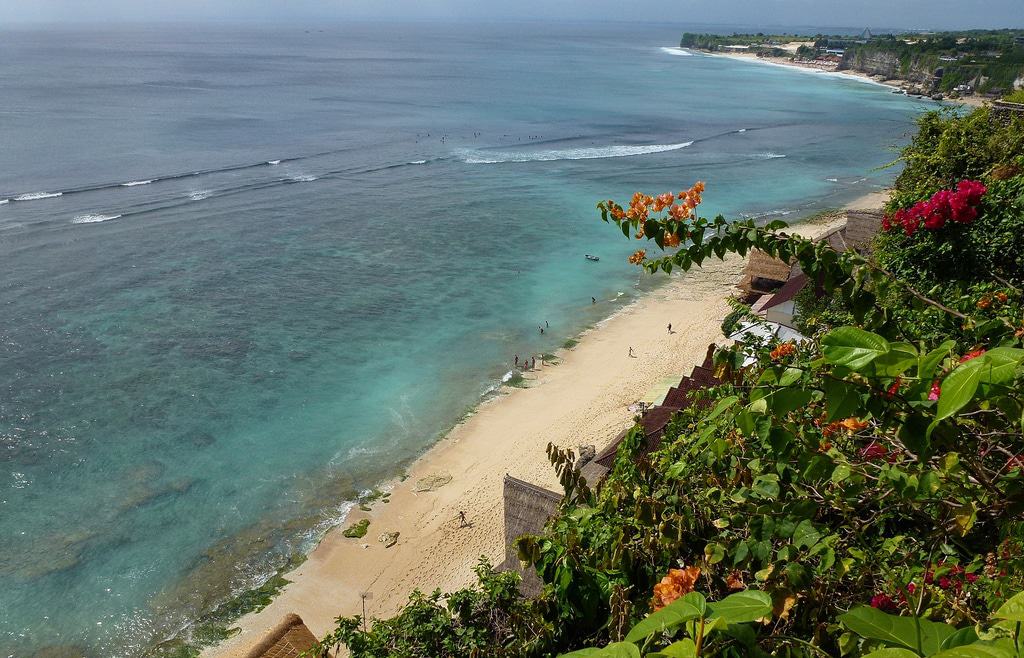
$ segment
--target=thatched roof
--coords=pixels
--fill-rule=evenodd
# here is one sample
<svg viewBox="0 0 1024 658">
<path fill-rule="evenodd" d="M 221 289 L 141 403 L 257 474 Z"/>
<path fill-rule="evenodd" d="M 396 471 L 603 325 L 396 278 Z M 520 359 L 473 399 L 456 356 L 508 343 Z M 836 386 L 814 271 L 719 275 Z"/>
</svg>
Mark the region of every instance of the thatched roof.
<svg viewBox="0 0 1024 658">
<path fill-rule="evenodd" d="M 523 570 L 514 543 L 522 535 L 539 533 L 550 517 L 554 515 L 562 499 L 563 495 L 505 474 L 503 491 L 504 513 L 504 538 L 506 549 L 506 558 L 500 569 L 518 571 L 522 577 L 521 590 L 526 596 L 534 596 L 540 593 L 541 583 L 532 568 Z"/>
<path fill-rule="evenodd" d="M 773 257 L 763 251 L 756 249 L 751 251 L 744 271 L 743 277 L 738 286 L 746 292 L 769 292 L 781 286 L 789 277 L 791 267 L 789 263 Z"/>
<path fill-rule="evenodd" d="M 850 248 L 862 253 L 869 250 L 875 235 L 879 232 L 884 215 L 881 210 L 852 210 L 847 213 L 848 220 L 843 230 L 843 235 L 846 245 Z"/>
<path fill-rule="evenodd" d="M 266 633 L 261 641 L 244 654 L 243 658 L 295 658 L 314 647 L 317 643 L 317 639 L 305 625 L 302 620 L 297 614 L 289 613 L 275 626 Z"/>
</svg>

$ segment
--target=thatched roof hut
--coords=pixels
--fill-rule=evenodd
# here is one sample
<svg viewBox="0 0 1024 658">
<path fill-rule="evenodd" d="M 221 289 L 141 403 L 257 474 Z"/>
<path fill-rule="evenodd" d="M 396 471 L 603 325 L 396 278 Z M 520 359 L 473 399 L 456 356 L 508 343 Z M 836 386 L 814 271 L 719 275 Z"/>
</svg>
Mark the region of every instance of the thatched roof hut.
<svg viewBox="0 0 1024 658">
<path fill-rule="evenodd" d="M 522 535 L 539 533 L 547 522 L 555 513 L 562 499 L 563 495 L 505 474 L 503 493 L 504 511 L 504 538 L 506 549 L 506 557 L 499 569 L 504 570 L 516 570 L 522 577 L 521 590 L 525 596 L 534 596 L 540 593 L 542 584 L 532 568 L 523 570 L 514 543 Z"/>
<path fill-rule="evenodd" d="M 869 252 L 874 237 L 880 230 L 884 214 L 881 210 L 852 210 L 847 213 L 847 222 L 843 230 L 843 237 L 848 249 L 853 249 L 861 253 Z"/>
<path fill-rule="evenodd" d="M 751 251 L 741 280 L 737 287 L 749 293 L 759 293 L 763 294 L 772 292 L 780 287 L 789 277 L 791 267 L 789 263 L 773 257 L 763 251 L 756 249 Z"/>
<path fill-rule="evenodd" d="M 257 644 L 244 654 L 243 658 L 296 658 L 316 645 L 318 640 L 305 625 L 302 620 L 297 614 L 288 613 L 278 624 L 271 628 Z M 321 655 L 329 658 L 329 653 L 325 653 Z"/>
</svg>

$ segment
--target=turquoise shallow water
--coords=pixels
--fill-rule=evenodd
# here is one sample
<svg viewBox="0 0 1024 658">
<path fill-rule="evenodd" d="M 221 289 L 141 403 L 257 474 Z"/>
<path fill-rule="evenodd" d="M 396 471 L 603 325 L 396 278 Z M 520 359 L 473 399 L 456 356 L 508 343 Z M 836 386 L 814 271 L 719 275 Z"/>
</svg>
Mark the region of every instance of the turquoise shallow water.
<svg viewBox="0 0 1024 658">
<path fill-rule="evenodd" d="M 0 41 L 0 144 L 0 578 L 0 647 L 6 655 L 28 655 L 46 645 L 74 645 L 93 656 L 135 655 L 154 637 L 166 636 L 237 587 L 259 580 L 279 556 L 301 549 L 344 508 L 344 502 L 426 448 L 502 378 L 514 353 L 547 352 L 629 300 L 643 287 L 624 258 L 634 247 L 596 219 L 596 200 L 708 183 L 706 213 L 795 217 L 857 197 L 890 181 L 894 170 L 882 170 L 924 106 L 875 85 L 672 51 L 682 26 L 614 28 L 597 25 L 359 25 L 344 28 L 176 27 L 4 32 Z"/>
</svg>

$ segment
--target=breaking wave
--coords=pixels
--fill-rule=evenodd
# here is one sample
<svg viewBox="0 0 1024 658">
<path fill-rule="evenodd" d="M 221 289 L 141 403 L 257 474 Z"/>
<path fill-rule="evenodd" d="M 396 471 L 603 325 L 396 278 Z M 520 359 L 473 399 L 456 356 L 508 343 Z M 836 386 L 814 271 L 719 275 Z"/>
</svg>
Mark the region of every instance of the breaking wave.
<svg viewBox="0 0 1024 658">
<path fill-rule="evenodd" d="M 38 192 L 34 193 L 29 193 L 13 197 L 13 201 L 29 201 L 42 199 L 59 197 L 64 194 L 61 192 L 55 192 L 51 193 L 47 192 Z"/>
<path fill-rule="evenodd" d="M 9 199 L 5 199 L 0 199 L 0 205 L 4 205 L 8 203 L 9 203 Z"/>
<path fill-rule="evenodd" d="M 121 187 L 132 187 L 144 185 L 147 185 L 154 182 L 155 179 L 148 180 L 132 181 L 121 183 Z"/>
<path fill-rule="evenodd" d="M 681 143 L 629 146 L 590 147 L 536 151 L 461 151 L 456 154 L 463 162 L 471 164 L 490 164 L 510 162 L 526 162 L 595 159 L 637 156 L 678 150 L 693 145 L 693 140 Z"/>
<path fill-rule="evenodd" d="M 414 161 L 410 161 L 406 164 L 414 165 L 417 165 L 426 164 L 428 160 L 416 160 Z"/>
<path fill-rule="evenodd" d="M 267 161 L 266 165 L 272 165 L 270 166 L 278 165 L 281 163 L 281 159 L 276 159 L 278 160 L 273 160 Z"/>
<path fill-rule="evenodd" d="M 78 224 L 97 223 L 120 218 L 122 215 L 85 214 L 74 217 L 71 223 Z"/>
<path fill-rule="evenodd" d="M 203 200 L 207 198 L 212 194 L 212 190 L 198 190 L 190 192 L 188 196 L 190 200 L 194 201 L 198 201 Z"/>
<path fill-rule="evenodd" d="M 788 157 L 784 154 L 780 154 L 772 152 L 767 152 L 763 153 L 754 154 L 753 157 L 757 159 L 774 159 L 784 158 Z"/>
<path fill-rule="evenodd" d="M 291 180 L 297 182 L 311 182 L 317 180 L 316 176 L 304 174 L 296 175 L 292 177 L 291 176 Z"/>
<path fill-rule="evenodd" d="M 667 54 L 677 56 L 684 56 L 689 57 L 694 55 L 692 52 L 678 47 L 661 47 L 660 51 Z"/>
</svg>

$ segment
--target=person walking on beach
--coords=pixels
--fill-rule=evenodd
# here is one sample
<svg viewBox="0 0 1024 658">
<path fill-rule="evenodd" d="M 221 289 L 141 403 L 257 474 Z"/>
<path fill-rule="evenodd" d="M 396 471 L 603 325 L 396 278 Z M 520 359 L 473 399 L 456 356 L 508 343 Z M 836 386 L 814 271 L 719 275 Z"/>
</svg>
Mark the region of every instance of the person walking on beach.
<svg viewBox="0 0 1024 658">
<path fill-rule="evenodd" d="M 536 365 L 536 359 L 534 355 L 531 360 L 531 369 L 535 369 Z"/>
<path fill-rule="evenodd" d="M 667 327 L 669 335 L 670 334 L 672 333 L 672 323 L 669 323 Z"/>
<path fill-rule="evenodd" d="M 469 524 L 467 520 L 465 511 L 460 511 L 459 514 L 460 528 L 466 528 Z"/>
<path fill-rule="evenodd" d="M 633 351 L 633 349 L 630 345 L 628 356 L 632 358 L 635 358 L 635 355 Z"/>
</svg>

